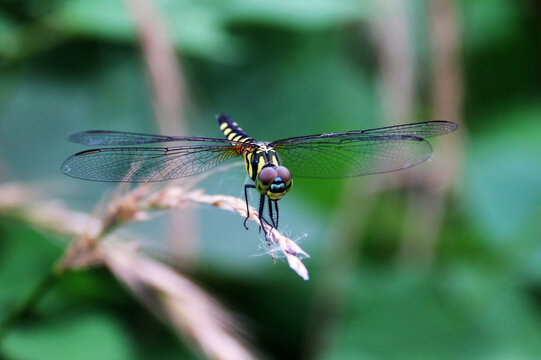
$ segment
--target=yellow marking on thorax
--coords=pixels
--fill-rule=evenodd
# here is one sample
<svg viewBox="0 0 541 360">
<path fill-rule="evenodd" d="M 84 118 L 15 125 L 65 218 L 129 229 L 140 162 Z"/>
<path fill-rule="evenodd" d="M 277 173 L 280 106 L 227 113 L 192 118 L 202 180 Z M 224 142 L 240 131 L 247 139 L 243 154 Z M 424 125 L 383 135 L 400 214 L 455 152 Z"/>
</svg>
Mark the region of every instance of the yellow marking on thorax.
<svg viewBox="0 0 541 360">
<path fill-rule="evenodd" d="M 225 122 L 221 124 L 220 127 L 221 130 L 224 131 L 224 129 L 228 127 L 228 124 Z"/>
<path fill-rule="evenodd" d="M 271 163 L 276 166 L 278 166 L 276 167 L 280 166 L 279 162 L 278 161 L 278 157 L 277 159 L 276 155 L 273 154 L 271 158 Z"/>
<path fill-rule="evenodd" d="M 273 148 L 262 144 L 256 144 L 258 145 L 251 146 L 247 148 L 243 148 L 241 155 L 243 156 L 245 163 L 245 168 L 250 178 L 255 181 L 255 180 L 258 175 L 266 165 L 270 164 L 277 167 L 280 166 L 279 160 Z M 249 137 L 245 137 L 239 141 L 242 142 L 250 139 Z M 235 138 L 234 141 L 237 141 Z"/>
<path fill-rule="evenodd" d="M 251 161 L 253 157 L 253 152 L 249 152 L 247 151 L 243 153 L 243 155 L 245 159 L 245 167 L 248 174 L 251 179 L 253 175 L 253 173 L 251 163 Z"/>
<path fill-rule="evenodd" d="M 224 135 L 227 136 L 230 132 L 231 134 L 232 129 L 230 128 L 225 128 L 227 129 L 223 130 Z"/>
<path fill-rule="evenodd" d="M 265 158 L 264 160 L 264 155 L 261 154 L 265 152 L 263 151 L 258 150 L 256 153 L 256 156 L 260 156 L 258 157 L 260 158 L 258 164 L 257 173 L 258 175 L 266 164 Z"/>
</svg>

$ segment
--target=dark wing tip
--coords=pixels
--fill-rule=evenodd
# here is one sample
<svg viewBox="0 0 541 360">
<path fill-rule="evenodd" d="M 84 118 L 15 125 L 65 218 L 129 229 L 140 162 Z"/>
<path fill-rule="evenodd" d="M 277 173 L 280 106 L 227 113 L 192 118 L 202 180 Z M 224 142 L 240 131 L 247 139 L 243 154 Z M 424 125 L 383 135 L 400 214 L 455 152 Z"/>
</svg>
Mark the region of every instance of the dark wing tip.
<svg viewBox="0 0 541 360">
<path fill-rule="evenodd" d="M 459 125 L 456 123 L 452 122 L 448 122 L 450 130 L 448 131 L 451 132 L 452 132 L 458 129 Z"/>
<path fill-rule="evenodd" d="M 79 132 L 73 134 L 68 137 L 68 140 L 72 142 L 81 144 L 86 145 L 97 145 L 97 143 L 93 144 L 91 139 L 93 134 L 99 134 L 108 133 L 111 131 L 99 130 L 91 130 L 87 131 L 83 131 Z"/>
<path fill-rule="evenodd" d="M 69 141 L 76 143 L 80 143 L 80 140 L 82 136 L 83 136 L 85 132 L 76 132 L 78 133 L 71 134 L 68 138 Z"/>
<path fill-rule="evenodd" d="M 77 153 L 72 156 L 77 157 L 92 154 L 101 152 L 101 150 L 99 149 L 93 149 L 89 150 L 85 150 Z"/>
<path fill-rule="evenodd" d="M 91 149 L 89 150 L 85 150 L 72 155 L 63 162 L 61 166 L 61 171 L 65 174 L 69 176 L 79 178 L 93 180 L 87 177 L 81 176 L 77 172 L 76 167 L 73 166 L 78 160 L 79 157 L 87 155 L 96 154 L 102 151 L 99 149 Z"/>
<path fill-rule="evenodd" d="M 438 131 L 437 135 L 444 135 L 453 132 L 458 129 L 458 124 L 450 121 L 440 120 L 435 120 L 433 121 L 427 122 L 433 124 L 438 124 Z"/>
</svg>

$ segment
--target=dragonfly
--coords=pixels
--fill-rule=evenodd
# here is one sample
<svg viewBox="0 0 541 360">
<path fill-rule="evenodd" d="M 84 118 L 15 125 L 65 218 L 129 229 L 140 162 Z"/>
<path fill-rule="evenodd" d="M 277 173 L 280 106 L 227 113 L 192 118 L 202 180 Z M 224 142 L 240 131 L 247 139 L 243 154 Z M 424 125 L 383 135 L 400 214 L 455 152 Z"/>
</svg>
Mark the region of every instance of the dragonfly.
<svg viewBox="0 0 541 360">
<path fill-rule="evenodd" d="M 97 148 L 79 152 L 66 159 L 60 168 L 64 174 L 81 179 L 104 182 L 148 183 L 188 177 L 205 172 L 233 158 L 243 157 L 246 172 L 253 183 L 244 184 L 244 195 L 247 209 L 243 227 L 250 216 L 248 196 L 249 189 L 255 189 L 259 195 L 259 219 L 266 238 L 268 234 L 263 223 L 278 230 L 279 220 L 278 202 L 292 189 L 293 177 L 324 178 L 342 178 L 390 172 L 409 168 L 428 160 L 432 155 L 432 147 L 426 139 L 450 133 L 457 129 L 457 124 L 447 121 L 430 121 L 361 130 L 327 133 L 289 138 L 268 142 L 260 142 L 249 136 L 238 124 L 225 114 L 217 115 L 218 125 L 225 138 L 214 138 L 156 135 L 128 132 L 99 130 L 78 132 L 69 137 L 69 141 Z M 170 146 L 148 146 L 148 144 L 177 143 Z M 268 216 L 263 214 L 267 203 Z"/>
</svg>

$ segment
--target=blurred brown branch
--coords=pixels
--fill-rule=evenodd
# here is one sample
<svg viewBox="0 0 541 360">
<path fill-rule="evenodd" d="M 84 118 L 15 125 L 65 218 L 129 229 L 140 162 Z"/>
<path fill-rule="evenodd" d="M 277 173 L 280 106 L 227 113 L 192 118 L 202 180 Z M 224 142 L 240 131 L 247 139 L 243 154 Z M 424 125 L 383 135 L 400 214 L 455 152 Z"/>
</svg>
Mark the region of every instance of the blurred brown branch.
<svg viewBox="0 0 541 360">
<path fill-rule="evenodd" d="M 187 134 L 187 128 L 183 120 L 183 113 L 187 99 L 187 86 L 179 64 L 180 60 L 176 55 L 166 20 L 157 4 L 150 0 L 124 0 L 125 5 L 132 19 L 138 35 L 141 48 L 141 52 L 146 65 L 147 75 L 152 89 L 154 109 L 157 123 L 162 134 Z M 185 266 L 195 262 L 198 238 L 195 227 L 195 215 L 186 210 L 181 216 L 176 213 L 169 214 L 174 220 L 169 222 L 171 228 L 169 232 L 170 248 L 172 255 Z"/>
<path fill-rule="evenodd" d="M 181 113 L 186 92 L 184 83 L 175 52 L 165 21 L 159 10 L 153 2 L 148 0 L 124 0 L 126 7 L 130 13 L 139 36 L 143 58 L 147 66 L 148 74 L 152 86 L 154 97 L 154 107 L 157 119 L 162 131 L 185 133 L 181 120 Z"/>
<path fill-rule="evenodd" d="M 255 357 L 242 339 L 245 337 L 233 315 L 200 287 L 183 275 L 168 266 L 134 250 L 130 244 L 108 241 L 103 244 L 102 249 L 104 262 L 117 278 L 150 310 L 159 318 L 166 323 L 170 324 L 181 337 L 189 338 L 187 344 L 196 343 L 209 359 L 237 360 L 254 359 Z"/>
<path fill-rule="evenodd" d="M 97 260 L 91 256 L 88 263 L 80 260 L 83 253 L 83 259 L 88 255 L 82 249 L 90 250 L 94 249 L 99 250 L 99 245 L 102 239 L 107 236 L 117 227 L 127 222 L 148 220 L 153 212 L 160 210 L 185 208 L 197 204 L 205 204 L 214 206 L 221 209 L 238 213 L 242 217 L 246 217 L 246 207 L 245 200 L 230 196 L 222 195 L 209 195 L 200 190 L 187 190 L 180 186 L 167 186 L 161 189 L 149 185 L 139 186 L 123 195 L 118 195 L 108 204 L 106 216 L 101 220 L 87 214 L 68 209 L 62 204 L 56 201 L 44 200 L 39 201 L 34 198 L 36 192 L 21 185 L 13 183 L 0 185 L 0 212 L 14 211 L 25 221 L 55 232 L 77 236 L 64 258 L 59 264 L 60 268 L 76 268 L 90 266 Z M 278 250 L 286 257 L 290 265 L 303 279 L 308 279 L 308 273 L 299 258 L 309 257 L 294 241 L 284 236 L 280 232 L 266 224 L 261 224 L 257 211 L 250 207 L 250 213 L 249 220 L 253 221 L 259 226 L 264 226 L 271 242 L 269 249 L 269 253 L 274 256 Z"/>
<path fill-rule="evenodd" d="M 243 199 L 222 195 L 209 195 L 200 190 L 188 190 L 179 186 L 167 186 L 163 188 L 147 185 L 139 186 L 124 194 L 117 194 L 109 204 L 103 219 L 70 209 L 58 201 L 40 199 L 37 191 L 16 183 L 0 185 L 0 213 L 8 213 L 38 227 L 62 234 L 76 236 L 76 240 L 70 245 L 53 272 L 59 275 L 70 269 L 78 269 L 104 264 L 154 313 L 172 326 L 178 333 L 195 341 L 209 359 L 253 359 L 255 355 L 238 339 L 239 328 L 228 312 L 192 281 L 170 267 L 138 251 L 138 243 L 131 235 L 129 241 L 111 232 L 126 222 L 143 221 L 151 217 L 152 213 L 158 210 L 185 208 L 198 204 L 208 204 L 246 217 L 246 205 Z M 273 257 L 280 252 L 286 257 L 291 268 L 304 279 L 308 279 L 308 273 L 300 258 L 309 256 L 293 241 L 280 234 L 277 230 L 263 224 L 269 235 L 269 252 Z M 250 220 L 262 225 L 255 209 L 250 209 Z"/>
<path fill-rule="evenodd" d="M 413 261 L 419 264 L 430 265 L 434 256 L 436 243 L 445 213 L 445 203 L 459 174 L 459 166 L 463 144 L 462 140 L 464 132 L 463 127 L 451 137 L 441 138 L 438 143 L 438 161 L 417 176 L 414 183 L 422 185 L 422 191 L 411 190 L 408 210 L 404 223 L 404 240 L 402 244 L 401 254 L 404 259 Z M 456 2 L 445 0 L 436 0 L 429 3 L 430 27 L 429 32 L 430 36 L 432 87 L 432 106 L 435 119 L 443 119 L 461 124 L 462 102 L 462 93 L 460 51 L 460 27 L 457 15 Z"/>
<path fill-rule="evenodd" d="M 411 122 L 415 96 L 414 51 L 412 45 L 411 26 L 408 16 L 408 2 L 401 0 L 383 0 L 377 3 L 379 11 L 373 22 L 375 42 L 378 53 L 381 77 L 381 90 L 383 121 L 386 125 Z"/>
</svg>

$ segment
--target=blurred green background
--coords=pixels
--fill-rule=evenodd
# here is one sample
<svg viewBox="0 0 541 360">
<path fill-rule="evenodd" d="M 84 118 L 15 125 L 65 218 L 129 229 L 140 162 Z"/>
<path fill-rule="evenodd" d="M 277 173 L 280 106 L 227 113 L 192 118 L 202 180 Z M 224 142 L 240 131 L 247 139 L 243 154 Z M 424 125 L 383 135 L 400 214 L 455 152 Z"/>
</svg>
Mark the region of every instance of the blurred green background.
<svg viewBox="0 0 541 360">
<path fill-rule="evenodd" d="M 28 184 L 75 209 L 91 212 L 104 196 L 111 195 L 114 185 L 81 181 L 64 176 L 59 169 L 62 160 L 83 147 L 66 141 L 68 135 L 81 130 L 104 129 L 157 133 L 176 126 L 186 135 L 220 137 L 214 115 L 227 112 L 255 139 L 268 140 L 324 132 L 360 129 L 440 118 L 460 123 L 459 131 L 435 141 L 432 161 L 400 173 L 342 180 L 295 179 L 293 190 L 281 202 L 281 229 L 312 256 L 304 261 L 312 278 L 305 283 L 280 260 L 275 264 L 260 249 L 261 241 L 254 224 L 245 232 L 240 216 L 208 207 L 178 212 L 176 226 L 168 214 L 128 227 L 148 240 L 147 251 L 190 276 L 237 314 L 259 357 L 279 359 L 540 359 L 541 351 L 541 4 L 537 1 L 484 0 L 472 1 L 389 1 L 320 0 L 268 1 L 166 0 L 154 1 L 88 0 L 0 0 L 0 181 Z M 97 269 L 66 274 L 35 310 L 1 339 L 2 359 L 204 359 L 187 340 L 179 340 L 131 296 L 107 270 Z M 0 214 L 0 318 L 4 318 L 59 258 L 67 241 L 3 210 Z M 153 87 L 131 9 L 148 2 L 167 31 L 177 55 L 181 88 L 177 123 L 157 123 Z M 244 169 L 237 167 L 198 183 L 208 193 L 242 196 Z"/>
</svg>

